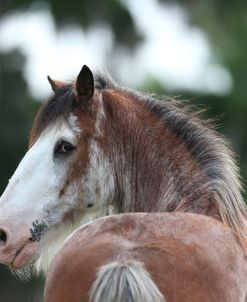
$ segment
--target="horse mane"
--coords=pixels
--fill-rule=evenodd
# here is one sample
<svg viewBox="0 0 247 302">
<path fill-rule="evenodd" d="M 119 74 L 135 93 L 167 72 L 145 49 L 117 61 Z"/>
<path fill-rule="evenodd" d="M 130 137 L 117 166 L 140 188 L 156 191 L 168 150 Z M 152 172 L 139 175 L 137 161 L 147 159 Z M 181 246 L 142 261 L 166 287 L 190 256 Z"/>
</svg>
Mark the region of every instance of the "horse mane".
<svg viewBox="0 0 247 302">
<path fill-rule="evenodd" d="M 247 237 L 247 215 L 246 206 L 241 195 L 242 188 L 239 174 L 239 170 L 235 162 L 233 152 L 228 141 L 215 131 L 212 125 L 200 119 L 196 111 L 187 106 L 183 105 L 175 99 L 169 98 L 159 99 L 153 95 L 143 93 L 119 86 L 108 74 L 95 73 L 95 88 L 102 90 L 114 90 L 129 96 L 133 99 L 143 102 L 150 111 L 155 115 L 174 133 L 183 140 L 194 159 L 200 166 L 202 170 L 207 177 L 208 181 L 207 185 L 212 195 L 212 199 L 215 203 L 221 216 L 222 221 L 234 229 L 239 234 L 243 237 Z M 57 122 L 62 118 L 66 118 L 73 109 L 74 93 L 74 84 L 70 84 L 57 90 L 47 103 L 42 106 L 35 120 L 31 134 L 30 145 L 34 141 L 49 124 Z"/>
<path fill-rule="evenodd" d="M 97 74 L 97 80 L 100 89 L 114 89 L 127 94 L 131 97 L 141 101 L 157 116 L 161 119 L 170 130 L 183 140 L 195 160 L 201 167 L 208 179 L 208 188 L 213 194 L 212 198 L 218 208 L 222 221 L 234 229 L 242 237 L 247 237 L 247 209 L 241 194 L 242 186 L 240 178 L 239 169 L 234 159 L 234 153 L 231 148 L 228 140 L 215 131 L 213 124 L 210 120 L 204 120 L 200 118 L 201 111 L 195 109 L 191 106 L 186 105 L 182 102 L 170 97 L 159 99 L 152 94 L 146 94 L 131 89 L 119 87 L 111 78 L 109 75 Z"/>
<path fill-rule="evenodd" d="M 228 140 L 215 131 L 211 121 L 203 121 L 200 117 L 200 111 L 191 111 L 190 106 L 183 106 L 175 100 L 158 100 L 152 97 L 149 97 L 143 100 L 147 106 L 165 123 L 168 128 L 184 141 L 188 149 L 195 160 L 201 167 L 208 179 L 208 188 L 213 194 L 212 198 L 218 208 L 222 221 L 237 231 L 237 233 L 244 237 L 247 235 L 247 212 L 246 206 L 241 194 L 242 186 L 238 167 L 234 159 L 234 153 L 231 148 Z"/>
</svg>

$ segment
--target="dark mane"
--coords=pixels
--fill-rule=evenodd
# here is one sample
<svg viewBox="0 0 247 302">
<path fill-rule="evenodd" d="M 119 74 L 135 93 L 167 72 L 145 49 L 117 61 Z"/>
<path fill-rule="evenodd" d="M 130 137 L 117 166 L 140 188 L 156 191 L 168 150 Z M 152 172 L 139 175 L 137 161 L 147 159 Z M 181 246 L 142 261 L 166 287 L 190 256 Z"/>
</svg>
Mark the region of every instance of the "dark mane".
<svg viewBox="0 0 247 302">
<path fill-rule="evenodd" d="M 179 101 L 171 97 L 157 98 L 153 94 L 149 94 L 118 86 L 108 75 L 105 78 L 101 73 L 99 79 L 102 89 L 106 88 L 113 89 L 123 92 L 140 101 L 144 102 L 147 107 L 158 117 L 161 119 L 168 128 L 185 142 L 192 155 L 205 171 L 209 179 L 215 179 L 217 184 L 217 180 L 226 177 L 225 170 L 224 171 L 225 165 L 231 163 L 232 176 L 236 175 L 236 181 L 235 185 L 240 186 L 237 173 L 238 169 L 233 160 L 233 153 L 229 145 L 228 141 L 215 131 L 211 121 L 200 119 L 200 111 L 188 105 L 185 105 L 183 101 Z"/>
<path fill-rule="evenodd" d="M 99 74 L 97 78 L 100 89 L 114 89 L 129 95 L 135 99 L 144 102 L 147 107 L 160 119 L 161 119 L 168 128 L 185 142 L 189 150 L 193 156 L 202 167 L 202 168 L 206 168 L 207 164 L 209 163 L 216 168 L 207 170 L 207 174 L 210 179 L 216 177 L 222 177 L 221 172 L 217 170 L 217 168 L 222 160 L 222 152 L 225 152 L 231 159 L 232 152 L 226 139 L 221 137 L 221 135 L 215 131 L 211 121 L 201 119 L 200 116 L 201 111 L 198 110 L 189 105 L 185 105 L 183 101 L 179 101 L 170 97 L 158 98 L 153 94 L 149 94 L 118 86 L 108 75 Z"/>
<path fill-rule="evenodd" d="M 33 141 L 35 141 L 37 137 L 39 137 L 43 130 L 49 126 L 55 123 L 61 119 L 66 119 L 69 114 L 73 108 L 74 98 L 74 94 L 73 85 L 71 84 L 56 90 L 47 102 L 42 105 L 35 119 L 33 127 L 30 138 L 30 144 L 32 145 Z"/>
<path fill-rule="evenodd" d="M 104 73 L 98 72 L 95 75 L 95 88 L 100 89 L 120 89 L 120 87 L 118 85 L 107 72 Z"/>
<path fill-rule="evenodd" d="M 149 97 L 144 100 L 145 104 L 150 108 L 152 112 L 160 118 L 170 130 L 183 140 L 186 144 L 188 149 L 192 155 L 201 166 L 202 168 L 206 168 L 208 164 L 215 167 L 215 169 L 207 169 L 207 176 L 211 179 L 216 177 L 222 176 L 220 172 L 216 170 L 222 160 L 222 152 L 226 152 L 230 157 L 232 153 L 228 146 L 228 142 L 224 139 L 214 130 L 211 122 L 199 119 L 200 112 L 195 110 L 192 112 L 190 106 L 183 106 L 175 100 L 171 99 L 160 100 Z"/>
<path fill-rule="evenodd" d="M 144 103 L 157 117 L 164 122 L 164 126 L 169 129 L 184 141 L 189 151 L 195 160 L 201 167 L 208 179 L 208 188 L 212 193 L 212 199 L 219 210 L 222 220 L 240 233 L 246 236 L 246 219 L 247 217 L 245 204 L 241 195 L 241 183 L 239 175 L 239 170 L 234 160 L 233 153 L 227 140 L 214 130 L 210 123 L 199 118 L 198 111 L 194 110 L 191 111 L 191 107 L 182 105 L 184 104 L 170 98 L 159 99 L 152 95 L 138 92 L 138 91 L 120 87 L 113 81 L 108 76 L 105 78 L 100 75 L 99 79 L 102 89 L 107 88 L 116 90 L 130 96 L 131 98 Z"/>
<path fill-rule="evenodd" d="M 240 192 L 241 190 L 241 183 L 239 175 L 239 170 L 234 160 L 233 153 L 227 140 L 214 130 L 210 123 L 199 118 L 199 114 L 196 110 L 191 111 L 189 106 L 184 106 L 171 98 L 166 98 L 160 100 L 151 95 L 144 94 L 128 89 L 124 91 L 141 101 L 157 116 L 164 122 L 164 126 L 168 128 L 185 142 L 190 153 L 196 161 L 201 167 L 208 179 L 208 188 L 212 193 L 212 197 L 220 213 L 222 220 L 236 230 L 245 237 L 246 235 L 246 224 L 247 218 L 246 207 Z"/>
</svg>

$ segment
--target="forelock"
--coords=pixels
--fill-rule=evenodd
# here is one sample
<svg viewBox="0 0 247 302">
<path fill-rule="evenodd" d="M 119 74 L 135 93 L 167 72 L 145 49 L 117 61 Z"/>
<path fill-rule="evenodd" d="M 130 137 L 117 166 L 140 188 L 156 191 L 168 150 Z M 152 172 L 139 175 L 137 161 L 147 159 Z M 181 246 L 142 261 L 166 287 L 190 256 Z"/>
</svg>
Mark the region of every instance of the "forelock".
<svg viewBox="0 0 247 302">
<path fill-rule="evenodd" d="M 57 89 L 47 102 L 42 105 L 37 114 L 31 131 L 30 141 L 30 145 L 32 145 L 47 127 L 67 118 L 69 114 L 73 109 L 74 100 L 75 98 L 73 86 L 74 85 L 70 84 L 58 89 Z"/>
</svg>

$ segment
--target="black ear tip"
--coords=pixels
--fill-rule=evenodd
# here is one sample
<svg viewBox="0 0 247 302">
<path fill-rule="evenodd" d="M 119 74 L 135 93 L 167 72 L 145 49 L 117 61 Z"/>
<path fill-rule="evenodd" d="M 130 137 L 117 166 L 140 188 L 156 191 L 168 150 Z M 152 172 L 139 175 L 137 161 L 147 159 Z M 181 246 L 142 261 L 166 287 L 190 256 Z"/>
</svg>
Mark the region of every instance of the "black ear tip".
<svg viewBox="0 0 247 302">
<path fill-rule="evenodd" d="M 83 65 L 82 69 L 81 69 L 80 73 L 91 73 L 92 75 L 92 72 L 88 66 L 87 65 Z"/>
<path fill-rule="evenodd" d="M 89 100 L 92 96 L 94 92 L 94 79 L 92 71 L 91 71 L 87 65 L 83 65 L 83 66 L 78 76 L 77 75 L 76 85 L 75 85 L 78 98 L 79 101 L 80 99 L 80 102 L 84 102 Z"/>
<path fill-rule="evenodd" d="M 77 82 L 93 82 L 94 80 L 93 74 L 89 67 L 87 65 L 83 65 L 83 66 L 77 78 Z"/>
</svg>

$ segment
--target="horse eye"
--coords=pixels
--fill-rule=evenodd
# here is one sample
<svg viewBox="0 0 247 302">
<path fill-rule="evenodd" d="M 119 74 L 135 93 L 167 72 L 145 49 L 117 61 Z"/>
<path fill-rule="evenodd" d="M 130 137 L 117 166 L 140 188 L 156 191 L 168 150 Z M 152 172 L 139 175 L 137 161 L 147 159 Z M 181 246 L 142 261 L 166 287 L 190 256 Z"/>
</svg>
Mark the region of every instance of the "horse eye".
<svg viewBox="0 0 247 302">
<path fill-rule="evenodd" d="M 59 142 L 56 147 L 55 150 L 54 154 L 67 154 L 74 150 L 75 148 L 76 147 L 71 144 L 67 142 L 61 141 L 63 142 Z"/>
</svg>

